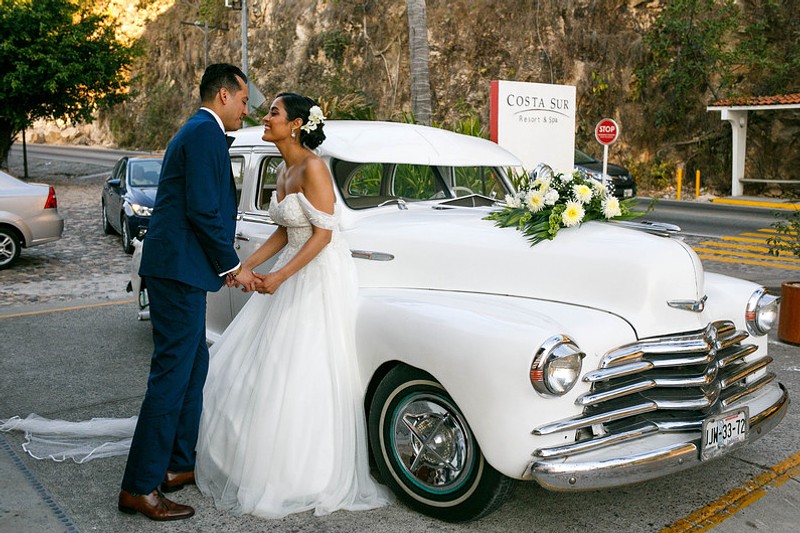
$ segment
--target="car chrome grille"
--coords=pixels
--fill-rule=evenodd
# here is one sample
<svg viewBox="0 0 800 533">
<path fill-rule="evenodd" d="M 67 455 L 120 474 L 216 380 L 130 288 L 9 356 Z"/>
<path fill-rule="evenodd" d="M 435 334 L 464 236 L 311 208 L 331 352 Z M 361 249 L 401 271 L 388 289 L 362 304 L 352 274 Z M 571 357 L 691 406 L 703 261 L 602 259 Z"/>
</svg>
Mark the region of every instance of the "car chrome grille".
<svg viewBox="0 0 800 533">
<path fill-rule="evenodd" d="M 711 323 L 703 330 L 683 334 L 649 338 L 617 348 L 605 354 L 598 369 L 587 373 L 583 379 L 591 384 L 590 390 L 575 401 L 584 408 L 583 415 L 539 426 L 533 432 L 534 436 L 576 430 L 576 442 L 534 452 L 537 457 L 556 457 L 600 448 L 657 432 L 684 431 L 700 431 L 704 418 L 722 411 L 730 405 L 774 380 L 775 374 L 761 371 L 773 360 L 768 356 L 748 361 L 744 360 L 758 349 L 755 345 L 746 343 L 748 333 L 737 329 L 730 320 Z"/>
</svg>

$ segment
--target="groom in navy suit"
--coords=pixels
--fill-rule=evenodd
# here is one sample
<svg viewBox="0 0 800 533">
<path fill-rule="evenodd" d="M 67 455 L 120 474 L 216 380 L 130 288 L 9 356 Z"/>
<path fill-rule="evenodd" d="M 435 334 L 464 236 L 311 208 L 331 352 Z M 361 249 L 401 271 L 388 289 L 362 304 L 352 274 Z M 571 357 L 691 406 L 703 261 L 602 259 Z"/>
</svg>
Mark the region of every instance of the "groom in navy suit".
<svg viewBox="0 0 800 533">
<path fill-rule="evenodd" d="M 206 293 L 220 289 L 228 275 L 247 287 L 253 284 L 252 274 L 243 271 L 233 245 L 237 211 L 235 186 L 225 132 L 239 129 L 247 112 L 248 93 L 246 76 L 237 67 L 227 64 L 213 64 L 206 69 L 200 84 L 201 107 L 171 140 L 164 157 L 155 205 L 144 243 L 139 273 L 148 289 L 154 346 L 148 383 L 131 446 L 119 496 L 118 510 L 131 514 L 139 512 L 154 520 L 173 520 L 191 517 L 195 509 L 166 499 L 158 487 L 167 493 L 194 482 L 194 459 L 209 355 L 205 337 Z"/>
</svg>

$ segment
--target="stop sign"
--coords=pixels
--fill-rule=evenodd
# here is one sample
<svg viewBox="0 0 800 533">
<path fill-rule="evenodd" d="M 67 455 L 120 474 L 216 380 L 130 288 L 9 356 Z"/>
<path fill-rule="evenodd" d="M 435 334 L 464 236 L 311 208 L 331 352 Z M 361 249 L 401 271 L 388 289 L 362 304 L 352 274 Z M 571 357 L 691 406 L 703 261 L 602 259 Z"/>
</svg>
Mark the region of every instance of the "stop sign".
<svg viewBox="0 0 800 533">
<path fill-rule="evenodd" d="M 603 145 L 609 145 L 613 143 L 617 140 L 619 129 L 617 123 L 613 120 L 609 118 L 604 118 L 595 126 L 595 136 L 598 142 Z"/>
</svg>

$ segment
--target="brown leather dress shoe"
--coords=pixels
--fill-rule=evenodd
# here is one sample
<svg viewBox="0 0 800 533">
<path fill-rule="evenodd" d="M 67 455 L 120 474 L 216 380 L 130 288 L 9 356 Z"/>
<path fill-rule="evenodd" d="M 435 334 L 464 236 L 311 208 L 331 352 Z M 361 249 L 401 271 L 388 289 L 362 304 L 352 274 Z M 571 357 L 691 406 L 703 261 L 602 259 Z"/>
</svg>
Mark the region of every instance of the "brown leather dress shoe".
<svg viewBox="0 0 800 533">
<path fill-rule="evenodd" d="M 161 490 L 166 493 L 176 491 L 181 489 L 186 485 L 196 485 L 194 471 L 184 472 L 175 472 L 167 471 L 164 480 L 161 485 Z"/>
<path fill-rule="evenodd" d="M 120 490 L 118 508 L 122 512 L 129 514 L 134 514 L 138 512 L 153 520 L 162 521 L 186 519 L 194 515 L 195 511 L 192 507 L 176 503 L 168 499 L 156 490 L 146 495 L 134 495 L 125 490 Z"/>
</svg>

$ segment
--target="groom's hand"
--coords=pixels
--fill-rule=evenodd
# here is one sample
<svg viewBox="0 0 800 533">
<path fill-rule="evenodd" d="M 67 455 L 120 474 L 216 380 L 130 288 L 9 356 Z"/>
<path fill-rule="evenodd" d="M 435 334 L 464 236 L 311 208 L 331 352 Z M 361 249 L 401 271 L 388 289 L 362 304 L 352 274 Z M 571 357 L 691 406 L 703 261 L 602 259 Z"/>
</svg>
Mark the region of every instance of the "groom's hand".
<svg viewBox="0 0 800 533">
<path fill-rule="evenodd" d="M 259 276 L 249 269 L 245 268 L 239 273 L 234 277 L 235 284 L 242 287 L 243 291 L 250 292 L 255 289 L 255 284 L 259 277 Z"/>
</svg>

